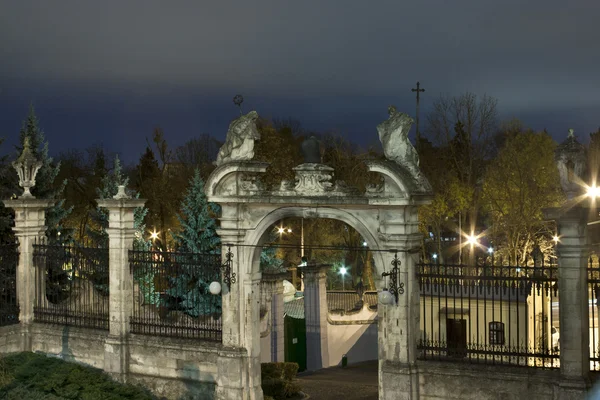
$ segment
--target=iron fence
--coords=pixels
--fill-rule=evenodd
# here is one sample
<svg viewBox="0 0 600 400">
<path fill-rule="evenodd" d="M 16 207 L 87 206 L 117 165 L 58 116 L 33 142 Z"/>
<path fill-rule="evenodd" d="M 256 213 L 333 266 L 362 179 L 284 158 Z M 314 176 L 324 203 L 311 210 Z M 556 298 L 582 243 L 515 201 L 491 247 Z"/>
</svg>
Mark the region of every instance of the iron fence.
<svg viewBox="0 0 600 400">
<path fill-rule="evenodd" d="M 134 280 L 134 298 L 133 315 L 131 319 L 131 332 L 141 334 L 191 338 L 212 341 L 221 341 L 222 324 L 221 317 L 221 295 L 212 295 L 209 291 L 209 284 L 214 281 L 220 282 L 222 267 L 226 268 L 231 266 L 232 254 L 230 250 L 226 255 L 226 264 L 222 265 L 221 254 L 195 253 L 182 253 L 140 250 L 130 250 L 129 261 Z"/>
<path fill-rule="evenodd" d="M 109 330 L 109 252 L 107 248 L 87 247 L 57 243 L 48 244 L 41 242 L 33 245 L 33 256 L 37 274 L 35 284 L 34 321 L 39 322 Z"/>
<path fill-rule="evenodd" d="M 600 314 L 599 304 L 598 300 L 600 296 L 600 266 L 590 258 L 587 270 L 587 279 L 588 283 L 587 287 L 588 295 L 589 319 L 589 337 L 590 359 L 590 370 L 595 371 L 600 371 L 600 336 L 598 319 Z"/>
<path fill-rule="evenodd" d="M 421 336 L 418 346 L 420 359 L 447 360 L 489 364 L 503 364 L 549 368 L 559 368 L 559 336 L 557 267 L 536 261 L 533 266 L 511 266 L 496 264 L 470 266 L 462 265 L 445 265 L 434 263 L 422 263 L 418 265 L 418 278 L 420 289 L 420 324 Z"/>
<path fill-rule="evenodd" d="M 0 245 L 0 326 L 10 325 L 19 323 L 19 306 L 17 301 L 16 282 L 16 273 L 19 255 L 18 248 L 18 244 L 13 243 L 11 244 L 4 244 Z"/>
</svg>

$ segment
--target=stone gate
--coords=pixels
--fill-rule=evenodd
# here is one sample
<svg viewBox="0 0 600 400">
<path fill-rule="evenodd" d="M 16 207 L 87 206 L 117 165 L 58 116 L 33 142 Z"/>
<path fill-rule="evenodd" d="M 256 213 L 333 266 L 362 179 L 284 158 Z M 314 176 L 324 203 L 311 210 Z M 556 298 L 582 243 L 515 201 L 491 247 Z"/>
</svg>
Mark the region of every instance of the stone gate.
<svg viewBox="0 0 600 400">
<path fill-rule="evenodd" d="M 366 241 L 373 252 L 377 276 L 391 270 L 395 255 L 400 262 L 397 279 L 405 289 L 393 304 L 379 307 L 378 321 L 379 389 L 381 399 L 417 398 L 418 394 L 418 379 L 416 366 L 416 338 L 418 334 L 419 296 L 415 269 L 421 238 L 418 228 L 418 207 L 431 201 L 431 187 L 419 170 L 417 154 L 407 136 L 413 120 L 390 106 L 389 118 L 377 127 L 386 159 L 366 162 L 368 171 L 379 175 L 381 181 L 362 192 L 334 179 L 335 169 L 321 163 L 318 142 L 312 137 L 303 144 L 304 163 L 295 167 L 296 182 L 283 181 L 278 188 L 266 189 L 260 179 L 269 164 L 253 161 L 253 144 L 258 136 L 254 121 L 257 114 L 251 113 L 232 122 L 226 142 L 219 154 L 218 166 L 206 182 L 206 191 L 209 201 L 219 204 L 222 209 L 219 233 L 225 250 L 233 251 L 235 282 L 223 290 L 223 345 L 238 350 L 239 357 L 223 357 L 218 360 L 217 399 L 263 399 L 260 377 L 260 252 L 272 225 L 283 218 L 291 217 L 336 219 L 351 225 Z M 379 278 L 378 287 L 382 289 L 385 283 Z"/>
</svg>

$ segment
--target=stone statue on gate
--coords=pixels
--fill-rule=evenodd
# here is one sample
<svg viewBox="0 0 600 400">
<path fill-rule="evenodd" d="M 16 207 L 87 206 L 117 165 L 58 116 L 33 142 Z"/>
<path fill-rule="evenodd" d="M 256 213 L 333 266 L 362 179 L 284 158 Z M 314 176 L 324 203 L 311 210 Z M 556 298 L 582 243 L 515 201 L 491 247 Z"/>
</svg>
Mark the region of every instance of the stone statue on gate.
<svg viewBox="0 0 600 400">
<path fill-rule="evenodd" d="M 247 114 L 240 116 L 231 122 L 228 129 L 226 140 L 222 147 L 220 148 L 215 165 L 219 166 L 225 163 L 233 161 L 240 161 L 251 160 L 254 156 L 254 141 L 260 139 L 260 134 L 257 129 L 256 122 L 258 115 L 256 111 L 252 111 Z"/>
<path fill-rule="evenodd" d="M 382 144 L 385 156 L 387 159 L 405 167 L 411 172 L 419 172 L 419 157 L 417 152 L 408 138 L 408 134 L 414 120 L 409 115 L 397 111 L 396 107 L 392 105 L 388 108 L 389 118 L 377 126 L 380 140 Z"/>
</svg>

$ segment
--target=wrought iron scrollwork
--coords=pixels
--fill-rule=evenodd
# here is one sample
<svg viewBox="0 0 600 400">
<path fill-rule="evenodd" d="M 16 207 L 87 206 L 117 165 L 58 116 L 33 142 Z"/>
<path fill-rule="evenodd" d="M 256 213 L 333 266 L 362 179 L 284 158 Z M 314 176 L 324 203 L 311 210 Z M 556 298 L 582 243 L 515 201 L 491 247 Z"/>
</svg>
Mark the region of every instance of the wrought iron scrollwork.
<svg viewBox="0 0 600 400">
<path fill-rule="evenodd" d="M 404 294 L 404 283 L 398 282 L 398 278 L 399 266 L 401 265 L 401 261 L 399 260 L 397 251 L 394 251 L 394 257 L 391 263 L 392 267 L 393 267 L 390 272 L 383 272 L 382 275 L 383 278 L 387 277 L 391 278 L 388 286 L 388 290 L 391 294 L 395 296 L 396 304 L 398 303 L 399 294 L 400 295 Z"/>
<path fill-rule="evenodd" d="M 225 262 L 222 266 L 223 274 L 223 281 L 229 289 L 232 284 L 236 283 L 236 273 L 232 271 L 232 263 L 234 255 L 231 250 L 231 246 L 228 246 L 228 249 L 225 255 Z"/>
</svg>

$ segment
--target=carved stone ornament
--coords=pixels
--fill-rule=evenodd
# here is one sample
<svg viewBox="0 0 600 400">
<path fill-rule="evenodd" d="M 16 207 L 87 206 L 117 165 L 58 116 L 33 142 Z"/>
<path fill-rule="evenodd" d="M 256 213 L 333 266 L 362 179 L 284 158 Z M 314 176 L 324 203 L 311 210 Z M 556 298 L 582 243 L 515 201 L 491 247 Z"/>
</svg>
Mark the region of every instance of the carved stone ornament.
<svg viewBox="0 0 600 400">
<path fill-rule="evenodd" d="M 261 181 L 259 176 L 252 174 L 242 174 L 240 181 L 240 189 L 247 192 L 258 193 L 262 192 L 265 188 L 263 182 Z"/>
<path fill-rule="evenodd" d="M 258 116 L 257 111 L 252 111 L 235 119 L 230 123 L 225 142 L 219 151 L 215 165 L 219 166 L 230 161 L 240 161 L 251 160 L 254 156 L 254 141 L 260 139 L 260 135 L 257 128 L 256 123 Z"/>
<path fill-rule="evenodd" d="M 569 200 L 577 196 L 583 189 L 580 183 L 584 174 L 587 160 L 584 146 L 575 139 L 574 131 L 570 129 L 567 139 L 558 146 L 555 151 L 555 159 L 559 172 L 561 185 Z"/>
<path fill-rule="evenodd" d="M 389 118 L 377 126 L 377 129 L 384 152 L 386 158 L 399 164 L 409 168 L 418 170 L 419 160 L 418 154 L 408 138 L 408 134 L 414 120 L 409 115 L 397 111 L 394 105 L 388 108 Z"/>
<path fill-rule="evenodd" d="M 412 179 L 416 181 L 417 186 L 428 186 L 424 182 L 426 180 L 422 174 L 419 165 L 419 157 L 417 152 L 408 138 L 408 134 L 412 125 L 413 121 L 412 117 L 404 113 L 397 111 L 396 107 L 392 105 L 388 108 L 389 118 L 377 126 L 377 130 L 381 141 L 385 156 L 388 160 L 392 161 L 401 166 L 411 175 Z"/>
<path fill-rule="evenodd" d="M 330 191 L 333 185 L 331 181 L 334 169 L 322 164 L 311 163 L 309 164 L 302 164 L 297 167 L 293 168 L 296 172 L 296 181 L 295 192 L 309 196 L 314 195 L 323 195 Z"/>
<path fill-rule="evenodd" d="M 34 198 L 30 191 L 30 189 L 34 187 L 36 182 L 35 179 L 38 172 L 42 165 L 41 161 L 37 160 L 30 147 L 30 138 L 25 136 L 23 150 L 20 156 L 12 164 L 16 171 L 19 177 L 19 185 L 25 190 L 21 198 Z"/>
<path fill-rule="evenodd" d="M 119 185 L 117 194 L 114 197 L 113 195 L 113 199 L 117 200 L 126 199 L 131 199 L 131 196 L 128 195 L 125 190 L 125 186 L 123 185 Z"/>
</svg>

